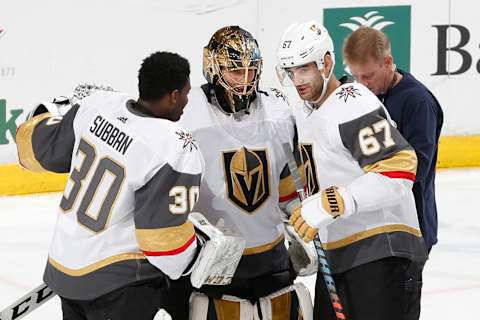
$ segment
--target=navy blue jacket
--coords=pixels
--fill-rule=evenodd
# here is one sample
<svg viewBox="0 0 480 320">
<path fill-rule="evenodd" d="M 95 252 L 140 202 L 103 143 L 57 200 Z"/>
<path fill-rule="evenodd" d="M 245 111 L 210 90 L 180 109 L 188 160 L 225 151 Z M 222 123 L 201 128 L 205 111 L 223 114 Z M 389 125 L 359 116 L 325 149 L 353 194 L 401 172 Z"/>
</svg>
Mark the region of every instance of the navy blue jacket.
<svg viewBox="0 0 480 320">
<path fill-rule="evenodd" d="M 383 95 L 379 97 L 384 103 L 392 118 L 397 123 L 397 128 L 414 149 L 418 159 L 416 178 L 413 189 L 421 231 L 425 240 L 428 250 L 437 242 L 437 232 L 438 226 L 435 193 L 435 171 L 437 158 L 438 142 L 443 122 L 443 112 L 439 103 L 432 93 L 421 83 L 409 73 L 398 70 L 403 76 L 400 82 L 395 86 L 391 88 Z"/>
</svg>

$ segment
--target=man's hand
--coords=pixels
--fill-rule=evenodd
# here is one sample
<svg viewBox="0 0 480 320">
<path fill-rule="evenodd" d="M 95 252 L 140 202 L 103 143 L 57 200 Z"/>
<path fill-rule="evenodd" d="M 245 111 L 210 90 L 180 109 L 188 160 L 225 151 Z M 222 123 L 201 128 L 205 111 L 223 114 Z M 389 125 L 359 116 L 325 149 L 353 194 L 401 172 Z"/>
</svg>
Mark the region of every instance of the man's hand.
<svg viewBox="0 0 480 320">
<path fill-rule="evenodd" d="M 317 233 L 320 226 L 331 222 L 336 218 L 340 216 L 347 216 L 353 213 L 355 206 L 354 201 L 350 194 L 344 189 L 339 189 L 336 187 L 330 187 L 302 201 L 302 206 L 294 210 L 289 222 L 301 238 L 306 242 L 313 240 Z"/>
</svg>

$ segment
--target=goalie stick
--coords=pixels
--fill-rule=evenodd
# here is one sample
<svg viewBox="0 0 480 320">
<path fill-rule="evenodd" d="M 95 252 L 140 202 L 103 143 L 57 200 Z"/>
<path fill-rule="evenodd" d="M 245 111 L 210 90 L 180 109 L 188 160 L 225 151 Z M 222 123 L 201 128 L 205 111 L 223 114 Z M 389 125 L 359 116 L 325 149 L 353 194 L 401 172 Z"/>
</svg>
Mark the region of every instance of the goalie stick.
<svg viewBox="0 0 480 320">
<path fill-rule="evenodd" d="M 42 284 L 36 288 L 20 298 L 9 306 L 0 312 L 0 320 L 17 320 L 22 318 L 56 295 L 46 284 Z"/>
<path fill-rule="evenodd" d="M 313 240 L 316 251 L 321 272 L 329 294 L 331 303 L 335 313 L 337 320 L 347 320 L 343 310 L 343 306 L 337 293 L 335 283 L 331 273 L 329 265 L 318 234 L 318 232 Z M 287 163 L 295 184 L 296 190 L 302 202 L 307 196 L 299 174 L 297 165 L 293 154 L 288 143 L 282 144 L 287 159 Z"/>
</svg>

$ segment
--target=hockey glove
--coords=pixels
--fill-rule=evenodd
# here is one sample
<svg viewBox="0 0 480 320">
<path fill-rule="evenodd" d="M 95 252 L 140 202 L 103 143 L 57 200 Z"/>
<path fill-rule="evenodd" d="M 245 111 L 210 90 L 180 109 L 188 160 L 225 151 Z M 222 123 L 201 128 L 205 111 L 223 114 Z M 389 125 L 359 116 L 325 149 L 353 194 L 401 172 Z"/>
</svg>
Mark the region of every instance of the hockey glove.
<svg viewBox="0 0 480 320">
<path fill-rule="evenodd" d="M 351 195 L 343 188 L 339 189 L 336 187 L 330 187 L 302 201 L 302 207 L 296 209 L 290 218 L 289 224 L 290 223 L 301 238 L 306 242 L 310 242 L 316 235 L 320 226 L 331 222 L 336 218 L 340 216 L 346 216 L 350 215 L 354 212 L 355 204 Z"/>
<path fill-rule="evenodd" d="M 36 104 L 34 108 L 27 114 L 26 121 L 33 117 L 43 113 L 49 112 L 52 117 L 63 117 L 73 105 L 77 103 L 81 100 L 95 92 L 100 90 L 105 91 L 114 91 L 112 87 L 85 83 L 76 86 L 73 91 L 71 98 L 61 96 L 54 98 L 52 102 L 43 102 Z"/>
<path fill-rule="evenodd" d="M 307 243 L 303 241 L 291 225 L 287 223 L 284 223 L 286 237 L 289 244 L 288 251 L 292 265 L 297 275 L 302 276 L 306 276 L 311 275 L 316 273 L 318 269 L 318 260 L 315 248 L 312 242 Z"/>
<path fill-rule="evenodd" d="M 71 107 L 70 102 L 68 98 L 63 96 L 54 98 L 52 102 L 43 102 L 36 104 L 32 110 L 28 113 L 26 117 L 26 122 L 33 117 L 41 114 L 49 112 L 52 117 L 62 117 Z"/>
<path fill-rule="evenodd" d="M 89 96 L 93 93 L 97 91 L 114 91 L 113 87 L 108 86 L 98 85 L 88 83 L 84 83 L 84 84 L 77 85 L 74 89 L 71 99 L 72 105 L 73 105 L 84 98 Z"/>
<path fill-rule="evenodd" d="M 203 215 L 197 212 L 191 212 L 188 219 L 193 223 L 195 230 L 198 242 L 201 247 L 200 252 L 196 260 L 191 269 L 190 279 L 193 286 L 199 289 L 203 284 L 214 285 L 225 285 L 230 283 L 243 253 L 246 244 L 246 240 L 235 234 L 230 230 L 224 227 L 211 225 Z"/>
</svg>

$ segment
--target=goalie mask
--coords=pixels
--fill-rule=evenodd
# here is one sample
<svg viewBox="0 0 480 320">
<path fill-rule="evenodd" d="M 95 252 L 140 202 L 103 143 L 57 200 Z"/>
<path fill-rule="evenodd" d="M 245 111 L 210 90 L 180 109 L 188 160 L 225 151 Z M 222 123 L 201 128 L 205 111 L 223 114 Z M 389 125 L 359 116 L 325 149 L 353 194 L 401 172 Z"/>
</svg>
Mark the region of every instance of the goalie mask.
<svg viewBox="0 0 480 320">
<path fill-rule="evenodd" d="M 204 49 L 203 72 L 206 79 L 213 87 L 217 102 L 224 112 L 231 113 L 248 110 L 251 102 L 255 99 L 258 84 L 262 68 L 262 57 L 257 42 L 250 33 L 237 26 L 229 26 L 220 29 L 212 36 L 208 44 Z"/>
</svg>

